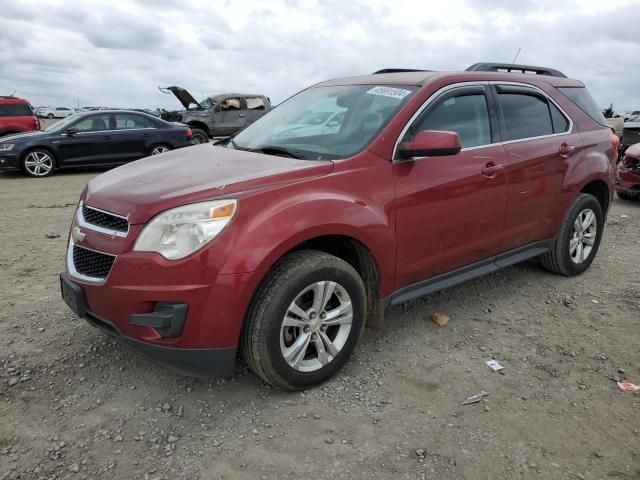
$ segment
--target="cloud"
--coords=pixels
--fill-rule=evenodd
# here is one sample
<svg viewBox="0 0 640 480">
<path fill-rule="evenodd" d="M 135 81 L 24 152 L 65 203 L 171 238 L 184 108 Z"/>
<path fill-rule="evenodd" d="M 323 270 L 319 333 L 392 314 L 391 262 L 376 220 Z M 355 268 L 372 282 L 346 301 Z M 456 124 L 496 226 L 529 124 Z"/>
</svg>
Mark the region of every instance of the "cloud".
<svg viewBox="0 0 640 480">
<path fill-rule="evenodd" d="M 517 62 L 551 66 L 585 82 L 601 107 L 613 102 L 619 110 L 640 108 L 640 95 L 632 80 L 640 70 L 635 53 L 640 50 L 640 39 L 634 34 L 640 21 L 640 9 L 635 9 L 633 0 L 589 0 L 573 1 L 525 0 L 519 3 L 505 0 L 449 0 L 445 2 L 426 2 L 415 0 L 285 0 L 232 2 L 223 0 L 98 0 L 91 2 L 26 0 L 4 4 L 0 24 L 0 94 L 15 91 L 36 104 L 73 105 L 104 105 L 116 107 L 180 107 L 176 100 L 157 91 L 157 86 L 180 85 L 189 89 L 196 98 L 227 91 L 249 91 L 267 94 L 277 103 L 304 87 L 328 78 L 372 72 L 383 67 L 408 67 L 457 71 L 479 61 L 511 61 L 518 48 L 523 48 Z"/>
</svg>

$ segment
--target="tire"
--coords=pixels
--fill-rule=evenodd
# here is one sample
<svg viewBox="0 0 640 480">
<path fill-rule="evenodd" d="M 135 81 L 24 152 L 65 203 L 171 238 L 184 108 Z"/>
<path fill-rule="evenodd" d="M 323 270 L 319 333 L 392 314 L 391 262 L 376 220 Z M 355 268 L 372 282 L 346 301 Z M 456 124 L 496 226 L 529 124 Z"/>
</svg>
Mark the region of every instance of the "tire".
<svg viewBox="0 0 640 480">
<path fill-rule="evenodd" d="M 201 144 L 206 143 L 210 140 L 207 134 L 204 130 L 196 128 L 192 128 L 192 140 L 194 144 Z"/>
<path fill-rule="evenodd" d="M 622 200 L 626 200 L 630 201 L 635 200 L 640 200 L 640 193 L 638 194 L 632 194 L 618 191 L 617 194 L 618 198 Z"/>
<path fill-rule="evenodd" d="M 51 120 L 54 119 L 54 115 L 51 113 L 47 115 L 47 118 Z"/>
<path fill-rule="evenodd" d="M 27 175 L 36 178 L 41 178 L 51 176 L 54 172 L 56 165 L 56 160 L 53 154 L 47 150 L 38 148 L 26 152 L 22 160 L 21 164 L 23 172 Z"/>
<path fill-rule="evenodd" d="M 334 256 L 316 250 L 299 250 L 287 255 L 277 263 L 267 275 L 252 300 L 241 336 L 241 350 L 250 369 L 274 387 L 291 391 L 303 389 L 322 383 L 338 372 L 352 354 L 364 327 L 366 312 L 366 296 L 364 284 L 355 269 L 346 262 Z M 312 310 L 324 303 L 319 313 Z M 319 298 L 319 304 L 312 305 L 313 298 Z M 331 292 L 326 302 L 322 301 L 327 292 Z"/>
<path fill-rule="evenodd" d="M 549 271 L 566 276 L 574 276 L 583 273 L 591 264 L 596 255 L 601 241 L 604 225 L 604 219 L 602 209 L 597 199 L 593 195 L 581 193 L 577 197 L 570 209 L 558 235 L 554 240 L 552 247 L 542 257 L 542 265 Z M 586 223 L 590 223 L 588 228 L 579 233 Z M 589 218 L 593 218 L 592 222 L 588 222 Z M 580 217 L 580 223 L 578 223 L 578 217 Z"/>
<path fill-rule="evenodd" d="M 173 149 L 170 146 L 166 144 L 158 144 L 153 146 L 152 146 L 149 151 L 149 156 L 159 155 L 160 154 L 165 153 Z"/>
</svg>

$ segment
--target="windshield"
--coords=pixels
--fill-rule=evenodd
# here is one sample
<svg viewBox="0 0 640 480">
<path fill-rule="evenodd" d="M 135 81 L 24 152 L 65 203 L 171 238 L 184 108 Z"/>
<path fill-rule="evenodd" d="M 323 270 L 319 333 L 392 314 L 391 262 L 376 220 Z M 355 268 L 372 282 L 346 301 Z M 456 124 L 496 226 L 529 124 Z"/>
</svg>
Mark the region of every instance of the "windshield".
<svg viewBox="0 0 640 480">
<path fill-rule="evenodd" d="M 213 107 L 216 103 L 211 97 L 208 97 L 203 100 L 199 102 L 199 103 L 203 109 L 209 109 Z"/>
<path fill-rule="evenodd" d="M 337 159 L 352 156 L 367 146 L 390 120 L 401 106 L 405 104 L 418 88 L 401 86 L 348 85 L 344 86 L 318 87 L 305 90 L 282 104 L 239 133 L 226 145 L 233 148 L 270 153 L 287 155 L 303 159 Z"/>
<path fill-rule="evenodd" d="M 69 125 L 79 119 L 83 114 L 74 114 L 67 117 L 51 125 L 44 130 L 46 132 L 57 132 L 65 130 Z"/>
</svg>

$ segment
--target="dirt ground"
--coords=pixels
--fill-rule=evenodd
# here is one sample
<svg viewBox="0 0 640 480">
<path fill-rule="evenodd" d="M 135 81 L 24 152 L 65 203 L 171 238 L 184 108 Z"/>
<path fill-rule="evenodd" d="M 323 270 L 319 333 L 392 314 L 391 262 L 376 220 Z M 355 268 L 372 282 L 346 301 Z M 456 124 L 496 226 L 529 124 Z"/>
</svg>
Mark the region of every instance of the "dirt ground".
<svg viewBox="0 0 640 480">
<path fill-rule="evenodd" d="M 383 331 L 366 331 L 356 354 L 339 376 L 319 388 L 296 394 L 274 391 L 239 364 L 237 376 L 229 381 L 191 379 L 156 366 L 73 316 L 59 298 L 58 273 L 62 270 L 68 226 L 82 188 L 96 173 L 83 171 L 36 179 L 0 174 L 0 235 L 0 479 L 311 479 L 640 479 L 640 393 L 621 392 L 612 379 L 621 378 L 640 385 L 640 203 L 616 201 L 612 208 L 602 247 L 590 270 L 578 278 L 562 278 L 543 271 L 536 263 L 530 262 L 441 293 L 388 310 Z M 484 390 L 489 393 L 482 403 L 461 406 L 463 399 Z M 442 328 L 431 321 L 433 312 L 444 312 L 452 319 Z M 494 373 L 484 363 L 493 357 L 503 364 L 505 375 Z"/>
</svg>

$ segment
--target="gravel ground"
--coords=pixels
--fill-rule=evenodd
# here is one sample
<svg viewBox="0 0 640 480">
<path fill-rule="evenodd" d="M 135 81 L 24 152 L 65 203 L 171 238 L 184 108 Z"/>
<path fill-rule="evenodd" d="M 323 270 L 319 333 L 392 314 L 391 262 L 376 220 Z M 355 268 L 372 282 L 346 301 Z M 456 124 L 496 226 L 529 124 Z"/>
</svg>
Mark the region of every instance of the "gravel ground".
<svg viewBox="0 0 640 480">
<path fill-rule="evenodd" d="M 390 478 L 397 479 L 640 479 L 640 393 L 621 392 L 612 379 L 622 378 L 640 385 L 639 329 L 640 325 L 640 203 L 615 201 L 599 254 L 588 273 L 569 279 L 551 275 L 530 262 L 441 293 L 388 310 L 383 331 L 366 331 L 354 358 L 337 377 L 320 387 L 296 395 L 272 390 L 240 364 L 232 381 L 185 378 L 158 367 L 73 316 L 59 298 L 57 273 L 62 270 L 68 225 L 81 189 L 96 172 L 81 171 L 35 180 L 16 175 L 0 175 L 2 242 L 0 258 L 0 479 L 218 479 Z M 493 357 L 505 365 L 505 376 L 492 372 L 484 363 Z M 462 406 L 463 399 L 484 390 L 490 394 L 480 403 Z M 451 320 L 441 328 L 430 320 L 435 311 L 447 314 Z"/>
</svg>

